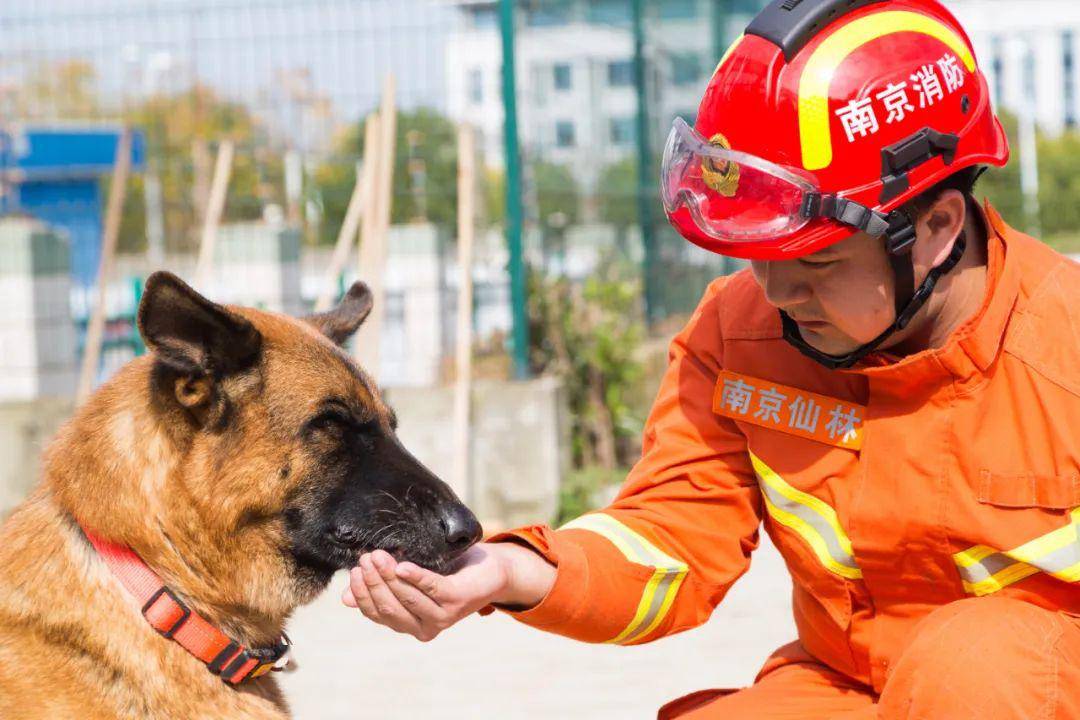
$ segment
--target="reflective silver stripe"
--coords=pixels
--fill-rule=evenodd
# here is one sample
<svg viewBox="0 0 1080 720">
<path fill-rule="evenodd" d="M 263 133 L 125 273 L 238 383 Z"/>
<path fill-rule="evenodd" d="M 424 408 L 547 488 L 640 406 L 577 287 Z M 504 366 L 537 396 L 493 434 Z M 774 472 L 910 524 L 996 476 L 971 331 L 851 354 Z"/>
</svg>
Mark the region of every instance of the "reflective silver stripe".
<svg viewBox="0 0 1080 720">
<path fill-rule="evenodd" d="M 973 565 L 958 568 L 963 579 L 974 584 L 982 581 L 994 575 L 1017 562 L 1003 553 L 995 553 Z"/>
<path fill-rule="evenodd" d="M 645 585 L 633 617 L 619 634 L 606 642 L 613 643 L 626 643 L 644 637 L 659 625 L 667 614 L 688 571 L 688 566 L 683 562 L 666 554 L 644 537 L 608 513 L 596 512 L 579 517 L 562 526 L 561 530 L 586 530 L 600 535 L 612 543 L 628 561 L 651 568 L 654 572 Z"/>
<path fill-rule="evenodd" d="M 663 575 L 654 592 L 645 615 L 630 633 L 618 640 L 619 643 L 627 643 L 644 634 L 646 630 L 651 628 L 653 624 L 658 618 L 667 598 L 668 592 L 674 582 L 681 579 L 685 572 L 680 570 L 665 570 Z"/>
<path fill-rule="evenodd" d="M 1080 507 L 1070 512 L 1070 523 L 1010 550 L 999 550 L 981 544 L 953 554 L 965 591 L 978 596 L 990 594 L 1032 575 L 1042 572 L 1069 583 L 1080 581 Z"/>
<path fill-rule="evenodd" d="M 833 573 L 849 579 L 861 578 L 862 574 L 853 555 L 851 544 L 839 522 L 835 510 L 821 499 L 793 487 L 759 458 L 751 452 L 751 461 L 759 479 L 759 484 L 766 501 L 766 508 L 773 519 L 793 531 L 805 540 L 824 567 Z"/>
<path fill-rule="evenodd" d="M 773 505 L 801 519 L 813 528 L 820 535 L 826 546 L 830 556 L 840 564 L 853 568 L 857 567 L 854 557 L 848 553 L 840 546 L 840 542 L 829 523 L 816 513 L 810 510 L 804 506 L 785 497 L 763 483 L 762 490 Z"/>
</svg>

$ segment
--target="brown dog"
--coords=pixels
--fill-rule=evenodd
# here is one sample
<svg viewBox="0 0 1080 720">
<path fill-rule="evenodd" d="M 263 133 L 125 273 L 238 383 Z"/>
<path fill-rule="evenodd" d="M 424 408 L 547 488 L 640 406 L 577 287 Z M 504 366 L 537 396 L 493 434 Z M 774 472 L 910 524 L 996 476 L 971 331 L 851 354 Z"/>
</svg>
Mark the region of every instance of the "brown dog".
<svg viewBox="0 0 1080 720">
<path fill-rule="evenodd" d="M 334 311 L 302 319 L 211 303 L 171 274 L 157 273 L 148 279 L 138 318 L 139 329 L 152 353 L 125 366 L 70 419 L 47 450 L 41 485 L 0 529 L 0 718 L 170 719 L 185 718 L 285 718 L 289 712 L 270 674 L 232 684 L 222 680 L 244 662 L 224 671 L 197 658 L 176 640 L 162 637 L 188 622 L 184 617 L 169 618 L 166 630 L 147 621 L 159 609 L 185 607 L 236 644 L 221 652 L 223 660 L 234 647 L 265 648 L 278 644 L 290 612 L 322 591 L 335 571 L 353 566 L 361 552 L 379 548 L 439 571 L 480 537 L 479 523 L 448 489 L 396 441 L 394 416 L 373 385 L 340 347 L 371 310 L 370 292 L 358 282 Z M 128 548 L 167 585 L 169 600 L 151 610 L 132 595 L 88 538 Z"/>
</svg>

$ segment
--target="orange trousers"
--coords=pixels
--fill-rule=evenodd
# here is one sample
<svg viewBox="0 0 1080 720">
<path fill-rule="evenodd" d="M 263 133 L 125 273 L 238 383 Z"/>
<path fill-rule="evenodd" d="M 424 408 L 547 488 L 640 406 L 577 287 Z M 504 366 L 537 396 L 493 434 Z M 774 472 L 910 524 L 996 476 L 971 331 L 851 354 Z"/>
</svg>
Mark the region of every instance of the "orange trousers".
<svg viewBox="0 0 1080 720">
<path fill-rule="evenodd" d="M 1013 599 L 988 597 L 955 601 L 936 610 L 920 623 L 913 640 L 892 669 L 879 698 L 872 689 L 834 671 L 813 659 L 796 642 L 780 650 L 768 660 L 753 686 L 737 691 L 703 691 L 672 702 L 660 709 L 659 720 L 929 720 L 1080 720 L 1080 618 L 1044 609 Z"/>
</svg>

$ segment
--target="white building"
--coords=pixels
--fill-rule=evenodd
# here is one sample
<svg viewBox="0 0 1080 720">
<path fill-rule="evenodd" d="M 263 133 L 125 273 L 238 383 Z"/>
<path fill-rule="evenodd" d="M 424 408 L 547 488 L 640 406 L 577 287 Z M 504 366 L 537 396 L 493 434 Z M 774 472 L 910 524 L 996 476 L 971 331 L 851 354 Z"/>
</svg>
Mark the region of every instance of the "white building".
<svg viewBox="0 0 1080 720">
<path fill-rule="evenodd" d="M 636 98 L 633 80 L 633 40 L 630 23 L 630 0 L 545 0 L 531 8 L 527 2 L 518 4 L 517 54 L 519 135 L 526 155 L 568 165 L 586 192 L 594 189 L 597 176 L 606 165 L 632 154 L 636 148 Z M 1053 135 L 1076 125 L 1080 116 L 1080 0 L 945 0 L 969 33 L 997 106 L 1017 114 L 1031 107 L 1042 130 Z M 676 114 L 692 119 L 720 48 L 740 32 L 766 0 L 729 0 L 730 15 L 717 27 L 712 18 L 713 9 L 724 5 L 714 0 L 648 0 L 647 50 L 649 94 L 660 110 L 649 113 L 654 146 Z M 461 13 L 465 30 L 449 38 L 445 64 L 448 110 L 453 118 L 469 121 L 481 129 L 486 163 L 500 165 L 503 151 L 502 62 L 497 0 L 451 0 Z"/>
<path fill-rule="evenodd" d="M 519 7 L 517 39 L 518 117 L 522 148 L 530 156 L 569 166 L 587 191 L 591 190 L 602 167 L 631 155 L 636 147 L 636 98 L 633 67 L 633 40 L 629 0 L 547 0 L 531 10 L 526 2 Z M 716 46 L 736 36 L 762 1 L 740 0 L 731 3 L 737 10 L 715 32 L 712 13 L 717 4 L 709 0 L 652 0 L 647 3 L 647 52 L 649 94 L 661 111 L 650 113 L 651 137 L 657 137 L 677 114 L 692 119 L 716 58 Z M 485 159 L 490 164 L 501 164 L 503 148 L 502 62 L 497 0 L 456 0 L 467 29 L 448 40 L 446 70 L 448 109 L 452 118 L 469 121 L 482 130 Z"/>
<path fill-rule="evenodd" d="M 1055 134 L 1076 126 L 1080 115 L 1080 83 L 1078 79 L 1077 59 L 1080 55 L 1080 3 L 1075 0 L 948 0 L 948 4 L 972 38 L 978 61 L 989 82 L 996 106 L 1017 114 L 1033 109 L 1036 121 L 1044 132 Z"/>
</svg>

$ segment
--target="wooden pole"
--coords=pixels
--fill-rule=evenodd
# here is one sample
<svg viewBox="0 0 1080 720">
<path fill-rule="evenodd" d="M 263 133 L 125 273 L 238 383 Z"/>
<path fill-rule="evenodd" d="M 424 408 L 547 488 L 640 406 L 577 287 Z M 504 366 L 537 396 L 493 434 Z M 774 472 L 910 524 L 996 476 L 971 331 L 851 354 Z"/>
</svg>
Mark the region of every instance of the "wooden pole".
<svg viewBox="0 0 1080 720">
<path fill-rule="evenodd" d="M 466 124 L 461 124 L 458 133 L 458 227 L 457 248 L 459 281 L 457 303 L 455 379 L 453 421 L 455 439 L 454 462 L 454 489 L 466 504 L 475 502 L 475 491 L 471 482 L 471 397 L 472 393 L 473 291 L 472 270 L 475 221 L 475 141 L 472 128 Z"/>
<path fill-rule="evenodd" d="M 201 238 L 195 278 L 196 284 L 201 291 L 208 292 L 217 234 L 224 208 L 233 161 L 234 145 L 231 140 L 223 140 L 219 146 Z"/>
<path fill-rule="evenodd" d="M 363 229 L 367 232 L 362 239 L 359 274 L 371 288 L 375 309 L 358 332 L 355 348 L 358 361 L 372 377 L 378 379 L 380 358 L 380 345 L 385 307 L 384 277 L 387 257 L 387 242 L 391 215 L 396 129 L 395 79 L 393 75 L 388 75 L 384 83 L 380 113 L 378 167 L 373 198 L 373 215 Z"/>
<path fill-rule="evenodd" d="M 330 308 L 338 287 L 338 279 L 345 267 L 352 247 L 356 241 L 362 218 L 367 218 L 374 215 L 370 208 L 375 176 L 378 166 L 375 160 L 378 152 L 379 132 L 379 117 L 376 112 L 368 117 L 365 126 L 364 142 L 365 154 L 362 169 L 358 169 L 356 180 L 344 219 L 338 235 L 334 251 L 322 284 L 322 289 L 315 305 L 315 310 L 319 313 Z"/>
<path fill-rule="evenodd" d="M 75 402 L 81 405 L 89 396 L 93 389 L 99 365 L 107 308 L 106 301 L 107 291 L 114 261 L 131 163 L 131 130 L 124 126 L 118 140 L 110 185 L 100 261 L 96 279 L 97 285 L 96 300 L 88 326 Z"/>
</svg>

